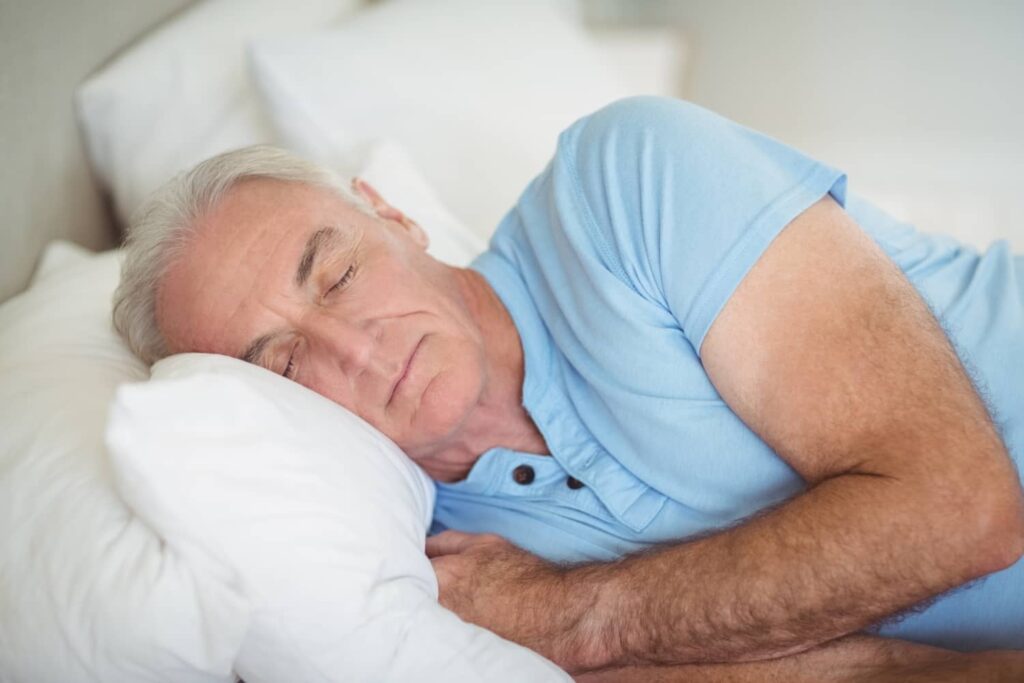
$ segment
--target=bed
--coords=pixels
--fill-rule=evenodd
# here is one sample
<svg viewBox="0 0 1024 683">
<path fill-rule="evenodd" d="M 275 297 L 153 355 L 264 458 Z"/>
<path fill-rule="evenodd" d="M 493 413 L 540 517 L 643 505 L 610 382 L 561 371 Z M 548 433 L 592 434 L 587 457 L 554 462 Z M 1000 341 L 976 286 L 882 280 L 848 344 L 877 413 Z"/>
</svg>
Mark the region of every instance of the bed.
<svg viewBox="0 0 1024 683">
<path fill-rule="evenodd" d="M 0 573 L 0 681 L 222 681 L 395 680 L 568 680 L 552 663 L 442 611 L 421 546 L 433 495 L 430 482 L 387 443 L 305 393 L 289 400 L 321 418 L 299 431 L 263 430 L 280 419 L 283 387 L 270 378 L 207 357 L 168 363 L 153 370 L 168 392 L 151 393 L 150 370 L 126 349 L 109 326 L 109 300 L 119 274 L 117 246 L 124 226 L 148 194 L 170 176 L 217 152 L 259 142 L 285 146 L 342 174 L 366 177 L 429 230 L 434 256 L 461 266 L 482 250 L 500 216 L 550 155 L 559 129 L 611 99 L 639 93 L 677 94 L 685 56 L 684 41 L 668 30 L 587 31 L 574 4 L 554 1 L 478 3 L 467 0 L 349 0 L 160 2 L 108 1 L 55 7 L 9 2 L 0 8 L 1 56 L 7 65 L 0 108 L 9 159 L 0 182 L 7 214 L 0 245 Z M 286 500 L 275 489 L 255 503 L 252 471 L 281 472 L 301 449 L 316 476 L 293 480 Z M 295 527 L 260 527 L 275 504 L 282 520 L 310 514 L 347 522 L 296 543 Z M 371 527 L 337 503 L 340 491 L 385 511 L 382 501 L 403 500 Z M 315 431 L 349 444 L 350 467 L 342 471 L 306 437 Z M 244 444 L 252 469 L 244 477 L 219 445 Z M 380 484 L 352 487 L 352 468 L 362 452 L 366 477 Z M 287 549 L 288 563 L 265 561 L 269 539 Z M 391 558 L 365 567 L 349 558 Z M 348 581 L 334 571 L 341 555 Z"/>
</svg>

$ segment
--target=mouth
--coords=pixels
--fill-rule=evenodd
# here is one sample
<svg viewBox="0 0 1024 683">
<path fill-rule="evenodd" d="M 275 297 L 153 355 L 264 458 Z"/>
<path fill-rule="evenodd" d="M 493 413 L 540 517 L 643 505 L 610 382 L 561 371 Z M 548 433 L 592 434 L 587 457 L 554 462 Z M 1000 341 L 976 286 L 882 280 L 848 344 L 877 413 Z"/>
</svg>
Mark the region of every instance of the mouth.
<svg viewBox="0 0 1024 683">
<path fill-rule="evenodd" d="M 419 348 L 423 341 L 422 337 L 417 343 L 406 362 L 405 366 L 392 387 L 387 403 L 389 406 L 392 401 L 399 388 L 407 376 L 412 365 L 414 359 Z"/>
</svg>

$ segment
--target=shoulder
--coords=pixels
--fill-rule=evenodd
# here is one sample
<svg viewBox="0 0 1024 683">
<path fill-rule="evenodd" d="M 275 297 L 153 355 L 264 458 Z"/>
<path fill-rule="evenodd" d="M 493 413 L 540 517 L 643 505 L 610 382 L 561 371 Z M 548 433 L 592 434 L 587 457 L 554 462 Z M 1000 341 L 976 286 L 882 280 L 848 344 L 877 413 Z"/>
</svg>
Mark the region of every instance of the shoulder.
<svg viewBox="0 0 1024 683">
<path fill-rule="evenodd" d="M 710 194 L 721 195 L 721 187 L 730 185 L 740 167 L 753 164 L 770 156 L 775 161 L 788 163 L 788 150 L 758 133 L 714 112 L 685 100 L 653 96 L 636 96 L 615 101 L 578 120 L 559 137 L 558 161 L 579 193 L 582 202 L 589 204 L 600 224 L 603 212 L 617 208 L 651 212 L 681 201 L 694 202 Z M 643 214 L 633 213 L 629 221 L 619 220 L 617 227 L 637 229 L 635 222 Z M 616 226 L 604 225 L 606 231 Z"/>
<path fill-rule="evenodd" d="M 579 247 L 592 249 L 603 266 L 630 288 L 663 305 L 661 275 L 662 229 L 677 211 L 672 205 L 685 200 L 694 184 L 688 177 L 696 172 L 704 173 L 715 157 L 715 149 L 724 134 L 718 129 L 729 121 L 690 102 L 665 97 L 639 96 L 617 100 L 576 121 L 560 135 L 550 188 L 554 191 L 561 232 L 571 232 Z"/>
<path fill-rule="evenodd" d="M 682 130 L 689 126 L 705 126 L 728 120 L 713 112 L 689 101 L 669 97 L 644 95 L 624 98 L 612 102 L 582 118 L 578 122 L 589 136 L 598 137 L 608 134 L 638 132 L 668 128 L 674 130 Z"/>
<path fill-rule="evenodd" d="M 655 96 L 634 96 L 615 101 L 578 120 L 561 135 L 560 144 L 578 154 L 613 149 L 625 152 L 638 151 L 638 146 L 656 145 L 660 149 L 690 144 L 713 145 L 716 138 L 734 133 L 738 125 L 716 113 L 685 100 Z"/>
</svg>

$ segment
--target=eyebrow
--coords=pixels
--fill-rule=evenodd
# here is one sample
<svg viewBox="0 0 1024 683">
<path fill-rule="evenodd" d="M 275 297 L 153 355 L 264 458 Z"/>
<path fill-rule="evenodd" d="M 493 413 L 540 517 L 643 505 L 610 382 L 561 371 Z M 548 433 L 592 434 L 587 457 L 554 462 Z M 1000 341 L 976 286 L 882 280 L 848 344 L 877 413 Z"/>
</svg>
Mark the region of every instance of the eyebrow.
<svg viewBox="0 0 1024 683">
<path fill-rule="evenodd" d="M 319 229 L 311 235 L 307 241 L 298 265 L 295 276 L 295 284 L 300 287 L 304 286 L 308 280 L 316 263 L 319 252 L 325 246 L 332 245 L 342 242 L 344 237 L 341 231 L 331 225 Z"/>
</svg>

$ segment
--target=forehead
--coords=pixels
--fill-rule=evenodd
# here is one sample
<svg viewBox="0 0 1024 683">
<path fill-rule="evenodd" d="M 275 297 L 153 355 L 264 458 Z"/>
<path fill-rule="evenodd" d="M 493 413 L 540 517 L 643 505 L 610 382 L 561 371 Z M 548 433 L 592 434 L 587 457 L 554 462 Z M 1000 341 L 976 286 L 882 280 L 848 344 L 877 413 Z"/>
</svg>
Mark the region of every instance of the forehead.
<svg viewBox="0 0 1024 683">
<path fill-rule="evenodd" d="M 235 230 L 239 232 L 252 232 L 242 220 L 268 230 L 287 229 L 286 221 L 293 218 L 316 215 L 348 207 L 347 203 L 335 193 L 326 188 L 309 184 L 256 177 L 243 179 L 232 186 L 198 221 L 199 234 L 227 233 Z"/>
<path fill-rule="evenodd" d="M 172 352 L 197 351 L 238 355 L 252 339 L 279 324 L 293 292 L 296 270 L 301 263 L 306 242 L 313 234 L 327 226 L 335 227 L 341 234 L 351 236 L 362 214 L 332 191 L 320 187 L 265 179 L 246 179 L 230 189 L 220 201 L 198 221 L 195 232 L 181 254 L 162 279 L 157 302 L 158 322 Z"/>
</svg>

